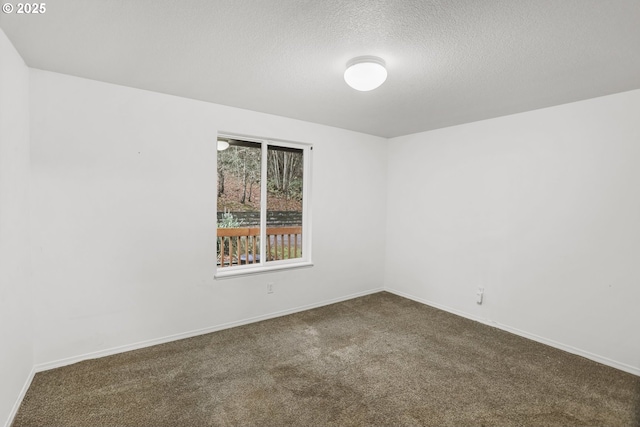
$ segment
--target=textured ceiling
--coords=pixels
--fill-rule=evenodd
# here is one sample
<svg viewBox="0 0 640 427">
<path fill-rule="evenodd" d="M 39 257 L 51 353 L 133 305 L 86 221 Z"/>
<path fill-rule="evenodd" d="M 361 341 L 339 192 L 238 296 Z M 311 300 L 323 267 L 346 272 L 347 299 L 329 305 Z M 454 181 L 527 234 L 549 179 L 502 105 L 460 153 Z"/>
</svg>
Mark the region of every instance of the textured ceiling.
<svg viewBox="0 0 640 427">
<path fill-rule="evenodd" d="M 640 88 L 640 0 L 426 0 L 422 1 L 328 0 L 48 0 L 43 15 L 0 14 L 0 25 L 27 63 L 31 67 L 320 123 L 387 137 L 402 135 Z M 386 60 L 389 76 L 384 85 L 371 92 L 356 92 L 344 83 L 343 74 L 347 60 L 360 55 L 376 55 Z"/>
</svg>

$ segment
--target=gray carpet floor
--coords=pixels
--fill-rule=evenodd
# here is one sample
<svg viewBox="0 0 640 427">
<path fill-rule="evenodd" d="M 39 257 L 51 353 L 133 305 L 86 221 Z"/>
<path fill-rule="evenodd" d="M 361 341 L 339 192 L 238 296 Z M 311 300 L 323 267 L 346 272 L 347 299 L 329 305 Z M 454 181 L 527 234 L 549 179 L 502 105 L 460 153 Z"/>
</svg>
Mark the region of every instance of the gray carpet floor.
<svg viewBox="0 0 640 427">
<path fill-rule="evenodd" d="M 12 426 L 288 426 L 636 426 L 640 424 L 640 377 L 387 293 L 380 293 L 257 323 L 94 360 L 87 361 L 36 374 Z"/>
</svg>

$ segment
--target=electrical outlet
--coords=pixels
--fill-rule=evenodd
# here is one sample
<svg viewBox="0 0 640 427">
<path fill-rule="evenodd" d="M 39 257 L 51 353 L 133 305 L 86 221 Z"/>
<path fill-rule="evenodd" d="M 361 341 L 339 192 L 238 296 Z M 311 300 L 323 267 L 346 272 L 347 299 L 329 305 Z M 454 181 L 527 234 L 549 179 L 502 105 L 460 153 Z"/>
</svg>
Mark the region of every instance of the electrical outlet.
<svg viewBox="0 0 640 427">
<path fill-rule="evenodd" d="M 267 282 L 267 294 L 271 294 L 274 293 L 274 284 L 273 282 L 269 282 L 268 284 Z"/>
<path fill-rule="evenodd" d="M 484 288 L 483 287 L 479 287 L 477 293 L 477 299 L 476 301 L 478 305 L 481 305 L 483 301 Z"/>
</svg>

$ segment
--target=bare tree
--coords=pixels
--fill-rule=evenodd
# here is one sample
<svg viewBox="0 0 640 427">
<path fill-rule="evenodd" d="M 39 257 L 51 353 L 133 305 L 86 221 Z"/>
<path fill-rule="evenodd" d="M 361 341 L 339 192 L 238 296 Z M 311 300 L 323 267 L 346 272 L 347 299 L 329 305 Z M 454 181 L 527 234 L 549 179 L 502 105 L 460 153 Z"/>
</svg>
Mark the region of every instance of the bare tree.
<svg viewBox="0 0 640 427">
<path fill-rule="evenodd" d="M 302 152 L 279 150 L 269 150 L 268 162 L 269 172 L 268 178 L 272 188 L 276 191 L 281 193 L 287 198 L 292 197 L 291 188 L 291 184 L 295 179 L 302 180 Z"/>
</svg>

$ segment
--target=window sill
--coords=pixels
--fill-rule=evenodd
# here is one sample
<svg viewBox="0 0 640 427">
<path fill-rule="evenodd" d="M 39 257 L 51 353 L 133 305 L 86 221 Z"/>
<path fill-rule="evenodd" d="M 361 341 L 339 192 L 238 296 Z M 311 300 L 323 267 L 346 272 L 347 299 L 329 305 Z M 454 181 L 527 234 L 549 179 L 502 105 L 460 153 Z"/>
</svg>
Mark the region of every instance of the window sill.
<svg viewBox="0 0 640 427">
<path fill-rule="evenodd" d="M 267 273 L 277 271 L 287 270 L 312 267 L 313 263 L 310 261 L 304 261 L 306 262 L 287 263 L 257 267 L 253 266 L 239 267 L 227 267 L 223 269 L 218 269 L 214 275 L 214 279 L 224 279 L 241 276 Z"/>
</svg>

